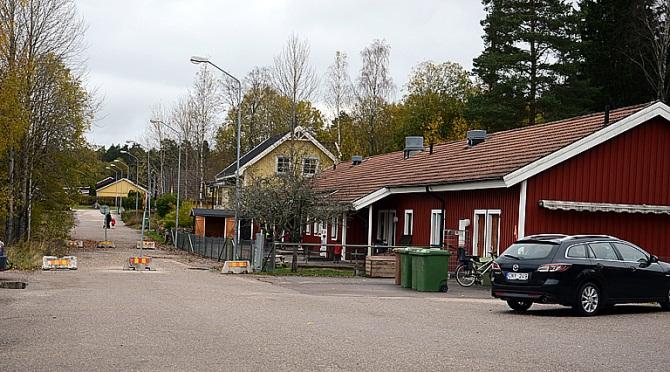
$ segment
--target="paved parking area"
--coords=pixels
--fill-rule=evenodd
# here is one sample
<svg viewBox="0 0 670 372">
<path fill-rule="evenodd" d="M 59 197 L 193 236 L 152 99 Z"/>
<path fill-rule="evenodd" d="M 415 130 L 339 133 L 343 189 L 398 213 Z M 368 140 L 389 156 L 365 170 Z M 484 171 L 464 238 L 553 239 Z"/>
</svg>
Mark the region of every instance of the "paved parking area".
<svg viewBox="0 0 670 372">
<path fill-rule="evenodd" d="M 660 371 L 668 369 L 670 338 L 670 315 L 655 305 L 620 306 L 609 314 L 592 318 L 575 317 L 568 309 L 555 306 L 537 305 L 526 315 L 512 313 L 503 302 L 491 299 L 485 289 L 461 289 L 452 283 L 449 292 L 425 294 L 399 288 L 387 280 L 356 278 L 312 278 L 220 275 L 162 251 L 154 251 L 156 272 L 135 272 L 122 270 L 124 259 L 137 252 L 128 245 L 132 239 L 127 237 L 124 245 L 112 250 L 80 252 L 80 270 L 70 272 L 0 273 L 0 279 L 19 275 L 30 283 L 25 290 L 0 289 L 0 370 L 347 370 L 558 370 L 629 370 Z"/>
</svg>

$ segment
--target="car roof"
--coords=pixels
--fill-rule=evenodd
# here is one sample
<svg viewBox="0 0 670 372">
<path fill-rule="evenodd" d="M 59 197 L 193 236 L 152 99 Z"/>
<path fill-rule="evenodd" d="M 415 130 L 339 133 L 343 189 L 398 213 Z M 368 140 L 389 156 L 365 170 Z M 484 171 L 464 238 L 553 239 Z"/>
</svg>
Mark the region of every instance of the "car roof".
<svg viewBox="0 0 670 372">
<path fill-rule="evenodd" d="M 518 241 L 537 241 L 558 244 L 565 242 L 574 242 L 594 240 L 615 240 L 619 241 L 621 239 L 608 235 L 591 234 L 583 235 L 576 235 L 554 234 L 538 234 L 534 235 L 529 235 Z"/>
</svg>

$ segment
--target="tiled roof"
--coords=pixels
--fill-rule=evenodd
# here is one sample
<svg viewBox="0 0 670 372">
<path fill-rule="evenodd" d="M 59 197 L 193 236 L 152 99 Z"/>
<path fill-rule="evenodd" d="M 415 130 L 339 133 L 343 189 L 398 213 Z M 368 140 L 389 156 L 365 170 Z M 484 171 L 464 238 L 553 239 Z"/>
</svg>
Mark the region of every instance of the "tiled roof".
<svg viewBox="0 0 670 372">
<path fill-rule="evenodd" d="M 334 199 L 344 202 L 352 202 L 385 187 L 404 186 L 442 185 L 476 181 L 499 180 L 504 176 L 591 134 L 605 127 L 604 112 L 489 134 L 484 142 L 471 147 L 467 146 L 466 139 L 434 145 L 433 154 L 425 151 L 404 160 L 403 150 L 365 158 L 361 164 L 342 163 L 321 173 L 316 181 L 319 189 L 331 192 Z M 608 126 L 651 105 L 645 104 L 610 111 Z"/>
</svg>

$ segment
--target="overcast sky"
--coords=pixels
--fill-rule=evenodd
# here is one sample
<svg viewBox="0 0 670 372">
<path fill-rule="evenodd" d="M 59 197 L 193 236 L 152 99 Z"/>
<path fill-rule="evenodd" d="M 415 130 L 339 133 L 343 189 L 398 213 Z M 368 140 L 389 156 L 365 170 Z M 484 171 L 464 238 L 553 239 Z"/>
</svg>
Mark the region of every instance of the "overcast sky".
<svg viewBox="0 0 670 372">
<path fill-rule="evenodd" d="M 102 100 L 102 108 L 88 136 L 90 143 L 101 145 L 123 142 L 128 139 L 140 139 L 144 134 L 154 106 L 160 103 L 168 107 L 191 86 L 198 67 L 188 62 L 191 55 L 207 56 L 218 65 L 241 79 L 255 66 L 270 66 L 292 32 L 309 41 L 311 48 L 311 62 L 319 76 L 323 76 L 334 57 L 335 51 L 340 50 L 348 53 L 352 80 L 356 77 L 360 67 L 360 51 L 375 39 L 385 39 L 391 46 L 390 67 L 399 99 L 411 68 L 422 61 L 455 61 L 470 69 L 473 60 L 483 49 L 481 21 L 485 13 L 479 0 L 379 0 L 375 1 L 353 0 L 312 1 L 266 0 L 211 1 L 203 0 L 119 0 L 113 1 L 81 0 L 76 3 L 87 26 L 88 84 Z"/>
</svg>

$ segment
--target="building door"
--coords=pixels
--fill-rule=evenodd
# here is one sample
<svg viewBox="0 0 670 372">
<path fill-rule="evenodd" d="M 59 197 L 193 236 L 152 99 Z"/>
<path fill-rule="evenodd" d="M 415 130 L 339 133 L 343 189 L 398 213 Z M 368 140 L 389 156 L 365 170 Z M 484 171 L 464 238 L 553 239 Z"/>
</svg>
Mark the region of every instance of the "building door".
<svg viewBox="0 0 670 372">
<path fill-rule="evenodd" d="M 396 210 L 378 210 L 377 231 L 377 240 L 381 243 L 391 246 L 395 245 L 396 229 L 397 222 L 396 221 Z"/>
<path fill-rule="evenodd" d="M 473 255 L 479 255 L 485 257 L 491 256 L 491 251 L 499 255 L 500 220 L 501 210 L 475 210 L 473 230 Z"/>
</svg>

